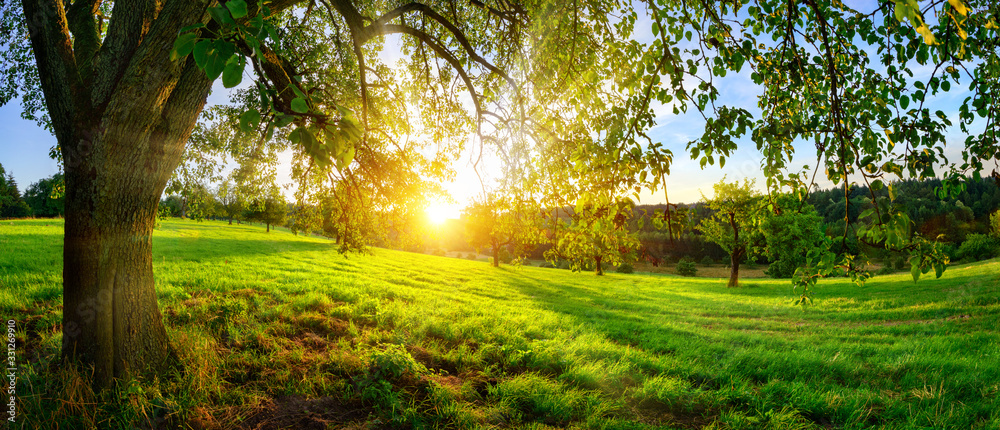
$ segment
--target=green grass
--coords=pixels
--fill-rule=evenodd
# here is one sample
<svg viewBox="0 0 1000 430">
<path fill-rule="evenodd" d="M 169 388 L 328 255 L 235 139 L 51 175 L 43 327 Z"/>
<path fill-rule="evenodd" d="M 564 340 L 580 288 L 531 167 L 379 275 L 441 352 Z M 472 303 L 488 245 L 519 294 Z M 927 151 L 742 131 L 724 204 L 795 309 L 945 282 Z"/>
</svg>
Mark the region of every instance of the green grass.
<svg viewBox="0 0 1000 430">
<path fill-rule="evenodd" d="M 495 269 L 483 262 L 374 249 L 372 255 L 338 255 L 332 242 L 257 227 L 169 220 L 154 235 L 154 264 L 161 307 L 169 333 L 184 362 L 185 372 L 153 381 L 123 383 L 115 390 L 91 393 L 86 370 L 59 362 L 61 302 L 61 222 L 49 220 L 0 221 L 0 314 L 19 323 L 19 420 L 26 428 L 256 428 L 536 428 L 559 427 L 626 429 L 658 428 L 767 429 L 812 428 L 1000 428 L 1000 335 L 1000 262 L 951 267 L 941 279 L 913 283 L 908 274 L 876 277 L 862 289 L 841 278 L 821 281 L 813 307 L 793 307 L 789 281 L 748 279 L 742 289 L 726 289 L 726 280 L 655 275 L 589 274 L 533 267 Z"/>
</svg>

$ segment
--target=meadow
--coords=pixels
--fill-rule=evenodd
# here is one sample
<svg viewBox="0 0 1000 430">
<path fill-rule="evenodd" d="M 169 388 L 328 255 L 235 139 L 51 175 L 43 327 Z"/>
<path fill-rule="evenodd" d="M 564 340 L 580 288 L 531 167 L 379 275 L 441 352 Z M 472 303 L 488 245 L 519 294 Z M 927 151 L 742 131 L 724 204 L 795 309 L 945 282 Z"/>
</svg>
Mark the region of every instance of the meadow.
<svg viewBox="0 0 1000 430">
<path fill-rule="evenodd" d="M 122 382 L 115 390 L 93 393 L 86 370 L 60 363 L 62 223 L 58 220 L 0 221 L 0 318 L 17 320 L 19 417 L 13 428 L 354 428 L 574 428 L 845 429 L 1000 428 L 1000 264 L 996 260 L 949 268 L 941 279 L 913 282 L 908 274 L 878 276 L 861 288 L 843 279 L 822 279 L 812 306 L 797 308 L 788 280 L 748 279 L 739 289 L 726 289 L 726 279 L 691 278 L 649 273 L 596 275 L 542 267 L 491 267 L 485 262 L 375 249 L 368 255 L 340 255 L 331 241 L 248 225 L 168 220 L 154 233 L 154 265 L 161 312 L 185 370 L 156 380 Z"/>
</svg>

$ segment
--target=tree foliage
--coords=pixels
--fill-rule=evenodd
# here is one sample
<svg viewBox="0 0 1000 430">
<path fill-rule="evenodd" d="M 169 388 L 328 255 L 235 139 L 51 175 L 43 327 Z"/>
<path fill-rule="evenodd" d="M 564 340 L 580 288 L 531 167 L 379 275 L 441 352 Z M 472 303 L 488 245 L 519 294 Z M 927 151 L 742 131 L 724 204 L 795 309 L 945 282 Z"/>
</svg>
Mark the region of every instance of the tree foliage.
<svg viewBox="0 0 1000 430">
<path fill-rule="evenodd" d="M 762 228 L 768 214 L 765 201 L 754 186 L 754 181 L 745 179 L 741 185 L 739 182 L 727 183 L 724 178 L 713 186 L 714 194 L 712 199 L 705 198 L 709 208 L 715 211 L 712 217 L 703 219 L 698 227 L 708 240 L 717 244 L 730 255 L 732 271 L 728 286 L 733 287 L 737 286 L 739 265 L 745 260 L 756 256 L 764 251 L 764 234 Z"/>
<path fill-rule="evenodd" d="M 0 218 L 21 218 L 30 215 L 30 208 L 23 198 L 12 175 L 6 173 L 2 165 L 0 165 Z"/>
<path fill-rule="evenodd" d="M 53 217 L 62 216 L 64 212 L 64 182 L 62 174 L 58 173 L 48 178 L 44 178 L 32 184 L 25 190 L 24 197 L 25 201 L 31 208 L 32 215 L 38 217 Z"/>
<path fill-rule="evenodd" d="M 493 257 L 493 267 L 499 266 L 502 250 L 514 260 L 520 260 L 543 238 L 541 231 L 542 211 L 535 203 L 515 196 L 494 193 L 487 196 L 486 200 L 473 202 L 465 209 L 466 221 L 466 232 L 469 244 L 476 250 L 489 249 Z"/>
</svg>

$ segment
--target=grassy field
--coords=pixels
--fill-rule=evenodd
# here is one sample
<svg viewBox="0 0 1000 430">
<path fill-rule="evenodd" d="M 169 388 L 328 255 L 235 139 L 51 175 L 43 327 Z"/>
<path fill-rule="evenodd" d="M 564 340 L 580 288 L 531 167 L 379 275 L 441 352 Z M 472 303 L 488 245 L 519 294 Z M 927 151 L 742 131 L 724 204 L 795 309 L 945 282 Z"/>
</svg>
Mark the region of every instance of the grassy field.
<svg viewBox="0 0 1000 430">
<path fill-rule="evenodd" d="M 372 255 L 338 255 L 329 241 L 251 226 L 231 226 L 214 222 L 166 221 L 155 234 L 154 260 L 160 304 L 172 340 L 184 363 L 185 371 L 156 381 L 123 383 L 117 390 L 91 393 L 85 371 L 59 364 L 62 224 L 57 220 L 0 221 L 0 317 L 18 320 L 18 426 L 33 428 L 597 428 L 620 429 L 667 428 L 755 429 L 860 428 L 1000 428 L 1000 262 L 951 267 L 940 280 L 925 279 L 916 284 L 906 275 L 876 277 L 863 289 L 839 278 L 821 281 L 814 307 L 793 307 L 789 281 L 752 279 L 739 289 L 726 289 L 724 279 L 682 278 L 667 274 L 596 275 L 535 267 L 493 269 L 488 263 L 375 249 Z"/>
</svg>

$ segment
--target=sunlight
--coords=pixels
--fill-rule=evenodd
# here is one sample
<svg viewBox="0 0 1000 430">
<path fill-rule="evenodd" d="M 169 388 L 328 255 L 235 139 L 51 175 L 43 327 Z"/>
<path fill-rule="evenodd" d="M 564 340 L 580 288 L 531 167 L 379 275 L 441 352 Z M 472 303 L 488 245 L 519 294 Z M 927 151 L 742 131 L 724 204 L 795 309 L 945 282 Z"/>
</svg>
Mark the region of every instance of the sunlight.
<svg viewBox="0 0 1000 430">
<path fill-rule="evenodd" d="M 457 219 L 460 215 L 460 207 L 454 204 L 440 201 L 432 201 L 425 210 L 429 222 L 435 225 L 440 225 L 450 219 Z"/>
</svg>

